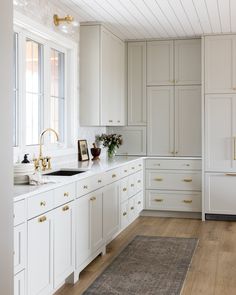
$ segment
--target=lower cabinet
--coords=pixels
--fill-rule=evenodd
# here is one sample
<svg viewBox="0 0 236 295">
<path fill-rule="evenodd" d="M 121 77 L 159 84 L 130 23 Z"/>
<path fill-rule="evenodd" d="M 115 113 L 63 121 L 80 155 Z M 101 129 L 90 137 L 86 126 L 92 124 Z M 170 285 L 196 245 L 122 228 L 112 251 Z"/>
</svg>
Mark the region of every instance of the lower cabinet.
<svg viewBox="0 0 236 295">
<path fill-rule="evenodd" d="M 58 208 L 54 212 L 54 226 L 53 249 L 53 253 L 54 275 L 53 273 L 54 281 L 54 288 L 57 288 L 74 270 L 74 244 L 75 240 L 74 221 L 73 223 L 74 215 L 74 209 L 73 207 L 74 203 L 72 202 Z"/>
<path fill-rule="evenodd" d="M 14 276 L 14 295 L 24 295 L 26 294 L 25 289 L 25 272 L 24 270 L 18 273 Z"/>
<path fill-rule="evenodd" d="M 28 242 L 27 249 L 28 255 L 27 259 L 28 263 L 27 268 L 28 278 L 27 276 L 28 286 L 28 294 L 33 295 L 50 294 L 53 289 L 53 213 L 52 211 L 39 217 L 34 218 L 28 221 Z"/>
<path fill-rule="evenodd" d="M 102 189 L 81 197 L 75 201 L 75 207 L 76 241 L 76 268 L 79 269 L 89 258 L 92 254 L 103 242 L 102 219 Z"/>
<path fill-rule="evenodd" d="M 103 236 L 105 241 L 110 241 L 119 230 L 119 228 L 120 222 L 119 224 L 120 206 L 119 186 L 119 182 L 115 182 L 115 183 L 109 185 L 105 187 L 103 194 Z"/>
</svg>

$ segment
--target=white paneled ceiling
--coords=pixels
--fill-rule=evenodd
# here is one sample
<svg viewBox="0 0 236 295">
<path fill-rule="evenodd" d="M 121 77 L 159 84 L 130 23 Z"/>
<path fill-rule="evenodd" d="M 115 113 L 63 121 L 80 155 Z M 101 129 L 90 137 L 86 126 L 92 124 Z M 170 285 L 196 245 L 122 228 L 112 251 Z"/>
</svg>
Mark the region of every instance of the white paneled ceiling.
<svg viewBox="0 0 236 295">
<path fill-rule="evenodd" d="M 80 22 L 102 22 L 122 39 L 151 39 L 160 38 L 183 37 L 198 36 L 208 34 L 231 33 L 236 32 L 236 0 L 61 0 L 64 4 L 73 9 L 78 16 Z"/>
</svg>

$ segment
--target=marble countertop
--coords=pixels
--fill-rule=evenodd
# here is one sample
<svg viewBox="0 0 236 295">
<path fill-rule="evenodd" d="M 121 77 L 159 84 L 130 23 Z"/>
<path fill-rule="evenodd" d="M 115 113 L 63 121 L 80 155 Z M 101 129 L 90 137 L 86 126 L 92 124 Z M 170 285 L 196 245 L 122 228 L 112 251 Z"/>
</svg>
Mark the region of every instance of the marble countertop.
<svg viewBox="0 0 236 295">
<path fill-rule="evenodd" d="M 126 156 L 116 156 L 113 160 L 103 159 L 99 161 L 94 161 L 78 162 L 78 161 L 62 165 L 55 166 L 53 170 L 49 171 L 51 172 L 61 169 L 79 170 L 83 170 L 87 171 L 73 176 L 42 176 L 47 179 L 45 180 L 52 181 L 48 183 L 36 186 L 30 185 L 14 185 L 14 201 L 18 201 L 33 195 L 44 192 L 48 190 L 56 188 L 69 183 L 75 182 L 81 179 L 83 179 L 93 175 L 114 169 L 133 161 L 144 157 Z M 50 173 L 48 171 L 45 173 Z"/>
</svg>

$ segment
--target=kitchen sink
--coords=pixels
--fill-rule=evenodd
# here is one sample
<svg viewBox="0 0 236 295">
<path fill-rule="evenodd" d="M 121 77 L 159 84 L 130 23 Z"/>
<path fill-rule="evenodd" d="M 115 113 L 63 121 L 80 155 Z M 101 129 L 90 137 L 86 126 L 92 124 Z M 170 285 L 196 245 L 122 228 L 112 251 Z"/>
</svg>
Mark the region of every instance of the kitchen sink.
<svg viewBox="0 0 236 295">
<path fill-rule="evenodd" d="M 77 170 L 59 170 L 57 171 L 56 171 L 44 174 L 44 175 L 49 176 L 71 176 L 86 172 L 87 171 Z"/>
</svg>

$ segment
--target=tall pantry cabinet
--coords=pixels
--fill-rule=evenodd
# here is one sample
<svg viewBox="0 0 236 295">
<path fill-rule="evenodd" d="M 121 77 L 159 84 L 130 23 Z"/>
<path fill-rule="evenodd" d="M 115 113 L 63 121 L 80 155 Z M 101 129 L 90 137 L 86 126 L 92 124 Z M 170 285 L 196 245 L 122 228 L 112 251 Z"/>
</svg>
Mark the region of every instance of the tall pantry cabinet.
<svg viewBox="0 0 236 295">
<path fill-rule="evenodd" d="M 236 203 L 235 199 L 236 189 L 236 106 L 236 35 L 224 35 L 222 36 L 209 36 L 205 37 L 205 126 L 205 137 L 204 135 L 205 144 L 205 211 L 207 218 L 211 218 L 212 214 L 223 215 L 227 214 L 232 215 L 236 215 Z"/>
<path fill-rule="evenodd" d="M 183 40 L 155 41 L 147 42 L 147 137 L 148 155 L 157 156 L 190 156 L 194 157 L 201 156 L 201 59 L 201 39 L 192 39 L 190 40 Z"/>
</svg>

